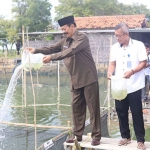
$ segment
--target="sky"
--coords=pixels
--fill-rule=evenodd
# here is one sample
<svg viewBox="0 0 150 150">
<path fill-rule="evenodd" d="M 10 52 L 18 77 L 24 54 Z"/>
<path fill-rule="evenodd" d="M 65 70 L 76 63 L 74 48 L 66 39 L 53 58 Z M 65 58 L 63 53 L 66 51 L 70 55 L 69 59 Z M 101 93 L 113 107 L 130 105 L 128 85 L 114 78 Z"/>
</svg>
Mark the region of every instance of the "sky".
<svg viewBox="0 0 150 150">
<path fill-rule="evenodd" d="M 11 19 L 12 17 L 11 12 L 12 4 L 12 0 L 0 0 L 3 1 L 0 5 L 0 15 L 2 15 L 6 17 L 7 19 Z M 117 1 L 125 4 L 130 4 L 137 3 L 146 5 L 149 10 L 150 8 L 150 0 L 119 0 Z M 57 6 L 58 4 L 58 0 L 49 0 L 50 2 L 53 6 Z M 52 17 L 53 19 L 55 16 L 54 9 L 53 7 L 51 11 Z"/>
</svg>

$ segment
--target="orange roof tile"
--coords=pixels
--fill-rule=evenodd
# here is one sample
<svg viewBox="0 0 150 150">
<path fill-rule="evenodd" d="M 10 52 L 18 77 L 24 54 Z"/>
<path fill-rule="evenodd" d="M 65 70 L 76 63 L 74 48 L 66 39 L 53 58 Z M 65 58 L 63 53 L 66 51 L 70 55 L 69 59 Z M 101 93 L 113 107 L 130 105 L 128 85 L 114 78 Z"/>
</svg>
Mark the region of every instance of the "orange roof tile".
<svg viewBox="0 0 150 150">
<path fill-rule="evenodd" d="M 118 24 L 121 22 L 123 22 L 127 24 L 128 24 L 129 28 L 140 28 L 149 26 L 147 24 L 147 22 L 145 16 L 146 15 L 118 15 L 114 16 L 101 16 L 85 17 L 75 17 L 75 21 L 77 25 L 77 28 L 80 29 L 100 29 L 113 28 Z"/>
</svg>

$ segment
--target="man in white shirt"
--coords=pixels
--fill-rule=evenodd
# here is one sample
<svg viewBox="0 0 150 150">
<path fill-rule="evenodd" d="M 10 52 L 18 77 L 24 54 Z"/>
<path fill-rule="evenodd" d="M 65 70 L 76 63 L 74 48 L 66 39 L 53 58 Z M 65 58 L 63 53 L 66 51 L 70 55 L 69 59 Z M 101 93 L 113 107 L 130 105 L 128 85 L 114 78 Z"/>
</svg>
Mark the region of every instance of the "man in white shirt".
<svg viewBox="0 0 150 150">
<path fill-rule="evenodd" d="M 145 69 L 144 67 L 145 77 L 145 86 L 142 90 L 142 102 L 146 102 L 146 101 L 148 97 L 149 93 L 150 79 L 149 81 L 150 75 L 150 54 L 149 53 L 150 49 L 150 45 L 148 43 L 144 43 L 146 49 L 147 55 L 147 63 Z"/>
<path fill-rule="evenodd" d="M 133 125 L 135 133 L 137 140 L 137 148 L 143 150 L 147 149 L 146 148 L 144 144 L 145 140 L 145 133 L 143 117 L 142 109 L 141 94 L 141 90 L 145 85 L 144 77 L 145 77 L 143 68 L 145 67 L 147 58 L 146 51 L 146 50 L 143 43 L 139 41 L 131 39 L 129 36 L 129 30 L 128 26 L 124 23 L 121 23 L 116 26 L 115 31 L 115 37 L 117 38 L 118 42 L 113 45 L 110 52 L 110 61 L 108 69 L 107 77 L 109 80 L 115 71 L 115 75 L 120 76 L 126 78 L 127 88 L 127 96 L 122 100 L 115 100 L 116 111 L 117 111 L 119 122 L 120 130 L 122 138 L 119 142 L 118 145 L 120 146 L 125 145 L 131 142 L 131 138 L 128 119 L 128 114 L 129 106 L 131 111 L 133 120 Z"/>
</svg>

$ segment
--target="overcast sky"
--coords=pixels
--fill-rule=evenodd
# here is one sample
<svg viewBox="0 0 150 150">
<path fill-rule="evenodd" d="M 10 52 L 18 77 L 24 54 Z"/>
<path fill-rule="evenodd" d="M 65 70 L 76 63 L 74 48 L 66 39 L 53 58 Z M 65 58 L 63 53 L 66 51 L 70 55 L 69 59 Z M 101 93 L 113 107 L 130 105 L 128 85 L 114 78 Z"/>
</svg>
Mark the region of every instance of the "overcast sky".
<svg viewBox="0 0 150 150">
<path fill-rule="evenodd" d="M 1 0 L 0 9 L 0 15 L 6 16 L 8 19 L 12 17 L 11 13 L 12 1 L 13 0 Z M 121 3 L 128 4 L 137 3 L 146 5 L 148 9 L 149 8 L 150 10 L 150 0 L 118 0 L 118 2 L 123 2 Z M 58 4 L 58 0 L 49 0 L 50 2 L 53 6 L 57 6 Z M 54 7 L 51 12 L 52 14 L 52 18 L 54 18 Z"/>
</svg>

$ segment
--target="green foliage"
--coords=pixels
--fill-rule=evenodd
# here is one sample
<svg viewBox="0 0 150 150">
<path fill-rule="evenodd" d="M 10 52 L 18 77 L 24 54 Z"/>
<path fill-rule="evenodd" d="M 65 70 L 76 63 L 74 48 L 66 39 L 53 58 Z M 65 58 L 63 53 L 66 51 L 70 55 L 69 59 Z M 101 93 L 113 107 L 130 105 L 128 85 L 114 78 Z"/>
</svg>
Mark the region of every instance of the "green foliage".
<svg viewBox="0 0 150 150">
<path fill-rule="evenodd" d="M 49 0 L 13 0 L 14 4 L 12 11 L 15 15 L 16 25 L 17 23 L 18 32 L 21 32 L 22 30 L 22 26 L 28 26 L 29 28 L 29 32 L 44 31 L 46 31 L 45 30 L 50 23 L 51 25 L 51 16 L 50 12 L 52 5 L 47 1 Z"/>
<path fill-rule="evenodd" d="M 141 14 L 145 14 L 150 20 L 150 10 L 145 7 L 147 6 L 143 5 L 139 5 L 138 3 L 134 3 L 131 5 L 127 5 L 120 3 L 116 0 L 59 0 L 59 5 L 55 7 L 56 13 L 57 15 L 55 19 L 57 20 L 61 18 L 69 15 L 73 15 L 77 17 L 92 16 L 98 16 L 117 15 L 126 15 Z"/>
<path fill-rule="evenodd" d="M 0 20 L 0 38 L 6 38 L 7 32 L 6 31 L 8 23 L 9 22 L 4 19 L 2 17 Z"/>
<path fill-rule="evenodd" d="M 16 29 L 15 22 L 12 20 L 6 20 L 2 17 L 1 19 L 0 17 L 0 41 L 1 39 L 0 44 L 4 49 L 4 45 L 6 48 L 9 41 L 9 43 L 14 43 L 14 36 L 15 36 L 17 32 L 16 32 L 17 30 Z"/>
<path fill-rule="evenodd" d="M 49 41 L 54 40 L 54 35 L 50 34 L 49 34 L 47 35 L 46 35 L 45 39 Z"/>
</svg>

